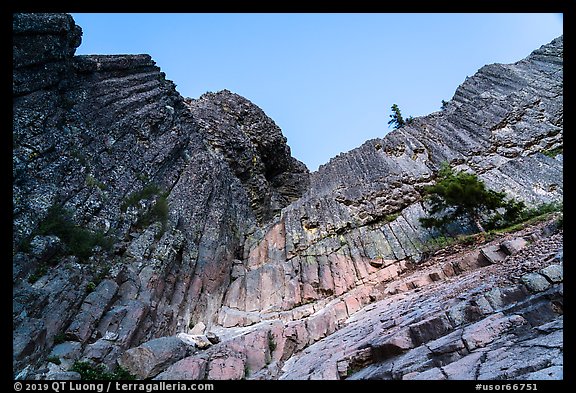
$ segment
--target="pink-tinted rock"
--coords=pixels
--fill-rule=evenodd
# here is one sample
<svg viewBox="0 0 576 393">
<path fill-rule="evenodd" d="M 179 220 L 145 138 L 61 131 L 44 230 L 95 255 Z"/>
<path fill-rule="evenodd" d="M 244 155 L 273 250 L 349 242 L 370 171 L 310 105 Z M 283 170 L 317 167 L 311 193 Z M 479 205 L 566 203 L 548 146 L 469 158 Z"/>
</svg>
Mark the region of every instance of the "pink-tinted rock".
<svg viewBox="0 0 576 393">
<path fill-rule="evenodd" d="M 361 306 L 360 305 L 359 301 L 354 296 L 350 295 L 345 297 L 344 300 L 347 310 L 348 315 L 350 315 L 354 313 L 359 310 Z"/>
<path fill-rule="evenodd" d="M 247 272 L 245 278 L 246 298 L 245 296 L 246 311 L 259 311 L 261 308 L 260 296 L 261 278 L 261 272 L 258 270 L 254 270 Z"/>
<path fill-rule="evenodd" d="M 301 278 L 302 283 L 305 285 L 307 284 L 312 287 L 316 287 L 319 285 L 318 266 L 318 262 L 314 256 L 307 256 L 300 258 Z"/>
<path fill-rule="evenodd" d="M 525 319 L 518 315 L 506 316 L 501 313 L 497 313 L 481 320 L 465 328 L 462 338 L 469 350 L 472 350 L 483 347 L 500 337 L 504 333 L 517 326 L 527 323 Z"/>
<path fill-rule="evenodd" d="M 319 275 L 318 273 L 319 281 L 319 290 L 326 296 L 334 293 L 334 281 L 330 267 L 330 264 L 326 256 L 321 255 L 317 257 L 319 269 Z"/>
<path fill-rule="evenodd" d="M 250 251 L 247 265 L 248 269 L 253 269 L 267 262 L 270 258 L 274 258 L 277 254 L 281 254 L 285 248 L 286 237 L 284 224 L 283 220 L 270 229 L 266 234 L 261 242 L 255 248 Z"/>
<path fill-rule="evenodd" d="M 178 333 L 176 336 L 183 342 L 188 345 L 195 347 L 199 349 L 205 349 L 211 346 L 212 344 L 205 335 L 201 334 L 194 334 Z"/>
<path fill-rule="evenodd" d="M 227 347 L 239 353 L 245 354 L 246 361 L 245 363 L 248 368 L 253 372 L 260 370 L 270 361 L 270 355 L 268 335 L 268 330 L 263 329 L 254 331 L 235 339 L 231 342 L 227 343 Z"/>
<path fill-rule="evenodd" d="M 430 284 L 434 281 L 430 276 L 429 274 L 421 274 L 412 279 L 412 280 L 407 284 L 413 288 L 419 288 L 424 287 Z"/>
<path fill-rule="evenodd" d="M 453 266 L 455 273 L 459 274 L 466 271 L 475 269 L 481 266 L 480 257 L 480 251 L 472 251 L 471 253 L 467 253 L 459 258 L 451 262 Z"/>
<path fill-rule="evenodd" d="M 404 328 L 390 335 L 386 336 L 372 343 L 372 354 L 375 360 L 380 361 L 384 360 L 399 354 L 409 349 L 414 348 L 414 344 L 411 333 L 409 328 Z"/>
<path fill-rule="evenodd" d="M 443 366 L 444 373 L 447 375 L 447 379 L 452 380 L 472 380 L 476 378 L 477 371 L 482 358 L 487 355 L 482 351 L 477 351 L 479 352 L 474 352 L 460 359 L 447 365 Z"/>
<path fill-rule="evenodd" d="M 288 310 L 302 303 L 302 293 L 300 288 L 300 283 L 297 278 L 293 278 L 286 282 L 285 291 L 285 295 L 283 299 L 282 305 L 281 309 Z"/>
<path fill-rule="evenodd" d="M 328 259 L 330 264 L 335 287 L 335 293 L 337 296 L 344 293 L 354 286 L 357 279 L 356 274 L 352 260 L 341 254 L 329 254 Z"/>
<path fill-rule="evenodd" d="M 284 330 L 284 336 L 287 340 L 291 340 L 296 343 L 296 348 L 294 349 L 298 351 L 304 348 L 308 344 L 309 340 L 310 333 L 307 329 L 305 320 L 304 322 L 303 320 L 299 321 L 289 322 Z"/>
<path fill-rule="evenodd" d="M 447 379 L 445 375 L 440 368 L 436 367 L 422 372 L 414 372 L 403 375 L 402 380 L 445 380 Z"/>
<path fill-rule="evenodd" d="M 280 266 L 276 263 L 263 266 L 259 269 L 260 273 L 260 311 L 279 311 L 282 304 L 285 286 L 284 285 L 284 273 Z"/>
<path fill-rule="evenodd" d="M 294 319 L 296 320 L 304 318 L 314 313 L 314 308 L 313 304 L 304 304 L 306 305 L 299 306 L 293 309 L 292 314 Z"/>
<path fill-rule="evenodd" d="M 246 305 L 245 302 L 246 291 L 245 284 L 245 280 L 243 276 L 231 283 L 227 291 L 225 299 L 223 304 L 236 309 L 240 309 L 244 310 Z"/>
<path fill-rule="evenodd" d="M 207 360 L 195 356 L 191 356 L 183 359 L 175 363 L 169 367 L 163 372 L 156 376 L 153 380 L 193 380 L 204 379 L 204 377 L 206 372 Z"/>
<path fill-rule="evenodd" d="M 306 327 L 309 334 L 309 342 L 312 343 L 326 336 L 326 335 L 329 330 L 329 318 L 327 314 L 322 312 L 308 318 L 306 321 Z"/>
<path fill-rule="evenodd" d="M 355 268 L 358 279 L 362 279 L 366 277 L 371 273 L 378 269 L 370 265 L 370 261 L 372 260 L 361 257 L 357 252 L 351 252 L 351 258 Z"/>
<path fill-rule="evenodd" d="M 454 266 L 450 263 L 444 263 L 441 267 L 443 274 L 447 277 L 451 277 L 455 275 L 456 275 L 456 273 L 454 269 Z"/>
<path fill-rule="evenodd" d="M 335 320 L 338 322 L 343 322 L 347 317 L 348 319 L 348 314 L 346 305 L 343 301 L 339 301 L 333 305 L 335 316 Z"/>
<path fill-rule="evenodd" d="M 110 305 L 119 286 L 112 280 L 104 280 L 98 285 L 94 291 L 87 296 L 82 304 L 80 311 L 68 328 L 66 332 L 67 336 L 81 342 L 87 341 L 95 327 L 98 321 Z"/>
<path fill-rule="evenodd" d="M 245 378 L 246 374 L 245 365 L 245 358 L 236 354 L 223 354 L 222 356 L 211 360 L 208 367 L 208 372 L 207 379 L 218 380 L 239 380 Z"/>
<path fill-rule="evenodd" d="M 319 297 L 318 293 L 317 292 L 314 288 L 313 286 L 306 282 L 302 284 L 302 294 L 303 292 L 302 298 L 303 302 L 307 302 L 318 299 Z"/>
</svg>

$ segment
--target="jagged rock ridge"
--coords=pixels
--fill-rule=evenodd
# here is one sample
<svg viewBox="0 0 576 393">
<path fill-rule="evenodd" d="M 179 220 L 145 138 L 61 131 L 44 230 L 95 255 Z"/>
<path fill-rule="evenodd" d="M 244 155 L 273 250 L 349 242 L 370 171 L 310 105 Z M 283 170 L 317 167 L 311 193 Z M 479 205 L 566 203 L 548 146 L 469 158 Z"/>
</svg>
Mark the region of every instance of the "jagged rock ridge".
<svg viewBox="0 0 576 393">
<path fill-rule="evenodd" d="M 238 178 L 246 185 L 253 209 L 261 223 L 267 222 L 287 204 L 299 198 L 309 185 L 308 170 L 303 163 L 291 157 L 290 149 L 286 143 L 286 139 L 274 122 L 265 115 L 263 111 L 241 96 L 225 90 L 217 93 L 207 93 L 196 100 L 187 100 L 186 103 L 209 144 L 217 151 L 222 153 Z"/>
<path fill-rule="evenodd" d="M 425 360 L 425 345 L 455 331 L 470 332 L 477 321 L 514 331 L 528 349 L 540 332 L 557 336 L 561 329 L 562 279 L 545 272 L 522 283 L 515 301 L 523 301 L 527 308 L 513 307 L 495 293 L 489 306 L 455 321 L 454 314 L 439 315 L 438 300 L 421 297 L 423 313 L 398 321 L 382 320 L 385 335 L 397 336 L 396 328 L 409 329 L 411 336 L 380 345 L 384 336 L 365 335 L 362 349 L 350 341 L 361 325 L 376 318 L 365 305 L 386 314 L 403 311 L 403 297 L 417 299 L 415 288 L 460 277 L 447 291 L 470 282 L 478 284 L 476 270 L 485 265 L 477 254 L 445 264 L 427 258 L 431 233 L 420 226 L 422 187 L 434 181 L 435 171 L 443 161 L 474 171 L 493 189 L 503 189 L 530 204 L 562 200 L 562 155 L 548 156 L 562 147 L 562 37 L 555 40 L 514 65 L 488 65 L 459 87 L 446 110 L 416 119 L 414 123 L 335 158 L 310 176 L 305 166 L 292 158 L 284 137 L 272 120 L 246 99 L 229 92 L 208 93 L 196 100 L 183 99 L 147 55 L 115 56 L 72 56 L 80 41 L 80 31 L 70 16 L 57 14 L 14 15 L 13 155 L 14 225 L 14 374 L 42 379 L 43 364 L 53 377 L 79 358 L 114 367 L 118 362 L 140 377 L 234 379 L 249 378 L 349 378 L 350 371 L 369 366 L 355 377 L 402 378 L 407 377 L 454 378 L 434 357 L 424 368 L 414 369 L 398 354 Z M 69 207 L 77 224 L 106 233 L 116 241 L 111 251 L 96 249 L 86 262 L 64 252 L 59 239 L 34 232 L 52 204 Z M 433 344 L 457 349 L 442 358 L 443 365 L 465 359 L 476 368 L 475 355 L 486 365 L 483 347 L 495 350 L 509 344 L 489 340 L 471 349 L 478 336 L 470 335 L 468 340 Z M 561 345 L 551 346 L 541 362 L 509 374 L 458 374 L 463 378 L 519 378 L 542 369 L 561 366 Z M 547 309 L 547 319 L 534 322 L 530 309 L 536 303 Z M 560 234 L 543 243 L 552 252 L 562 248 Z M 404 371 L 388 370 L 386 359 L 407 364 Z M 65 360 L 60 367 L 45 361 L 50 352 Z M 554 261 L 542 257 L 531 269 L 545 269 Z M 509 291 L 494 267 L 486 272 Z M 475 288 L 463 297 L 477 303 Z M 451 230 L 456 234 L 468 229 L 456 223 Z M 139 353 L 153 354 L 144 364 Z M 426 318 L 441 321 L 425 325 Z M 540 277 L 553 286 L 545 288 Z"/>
</svg>

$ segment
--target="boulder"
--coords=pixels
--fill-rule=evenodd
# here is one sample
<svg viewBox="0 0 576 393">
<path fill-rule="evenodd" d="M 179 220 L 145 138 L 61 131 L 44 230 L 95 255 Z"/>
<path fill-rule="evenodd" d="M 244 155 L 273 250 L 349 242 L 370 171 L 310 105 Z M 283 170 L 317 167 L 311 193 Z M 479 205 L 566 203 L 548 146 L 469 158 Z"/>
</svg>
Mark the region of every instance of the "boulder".
<svg viewBox="0 0 576 393">
<path fill-rule="evenodd" d="M 171 365 L 185 357 L 189 352 L 189 346 L 180 339 L 176 337 L 161 337 L 147 342 L 137 347 L 127 350 L 118 360 L 118 364 L 134 375 L 141 379 L 153 377 L 157 375 Z"/>
<path fill-rule="evenodd" d="M 155 377 L 154 380 L 195 380 L 204 379 L 206 371 L 207 361 L 204 359 L 194 356 L 190 356 L 180 360 L 169 367 L 164 371 Z"/>
<path fill-rule="evenodd" d="M 61 343 L 54 346 L 50 353 L 49 357 L 58 357 L 61 361 L 61 362 L 70 366 L 80 357 L 82 350 L 82 344 L 78 342 L 73 342 L 69 341 L 67 342 Z"/>
<path fill-rule="evenodd" d="M 376 361 L 381 361 L 399 354 L 415 347 L 412 336 L 411 328 L 404 328 L 380 340 L 376 341 L 371 345 L 372 349 L 372 355 Z"/>
<path fill-rule="evenodd" d="M 505 333 L 519 326 L 528 323 L 525 319 L 519 315 L 505 316 L 501 313 L 496 313 L 473 324 L 465 328 L 462 335 L 462 339 L 470 351 L 483 347 L 495 340 L 499 338 Z"/>
<path fill-rule="evenodd" d="M 563 281 L 563 266 L 558 264 L 548 266 L 540 271 L 540 274 L 544 276 L 550 281 L 554 283 L 558 283 Z"/>
<path fill-rule="evenodd" d="M 515 254 L 522 249 L 525 248 L 528 243 L 524 238 L 520 237 L 510 240 L 505 241 L 500 244 L 500 246 L 501 250 L 505 252 L 507 255 L 513 255 Z"/>
<path fill-rule="evenodd" d="M 481 248 L 481 254 L 485 261 L 486 261 L 490 264 L 494 264 L 501 263 L 506 258 L 507 254 L 501 249 L 500 245 L 493 245 Z"/>
<path fill-rule="evenodd" d="M 441 315 L 427 319 L 423 321 L 410 325 L 410 332 L 415 345 L 417 346 L 442 336 L 451 331 L 453 327 L 448 318 L 445 314 L 441 314 Z"/>
<path fill-rule="evenodd" d="M 521 280 L 528 289 L 532 292 L 540 292 L 545 290 L 549 288 L 551 284 L 548 281 L 543 275 L 534 272 L 523 275 L 521 278 Z"/>
<path fill-rule="evenodd" d="M 212 342 L 204 335 L 198 335 L 200 334 L 195 335 L 183 333 L 178 333 L 176 336 L 183 342 L 188 345 L 193 346 L 199 349 L 205 349 L 211 346 Z"/>
<path fill-rule="evenodd" d="M 198 322 L 188 333 L 188 334 L 193 335 L 203 335 L 206 329 L 206 325 L 202 322 Z"/>
<path fill-rule="evenodd" d="M 31 255 L 37 258 L 40 263 L 46 262 L 58 253 L 62 249 L 63 245 L 61 240 L 56 236 L 50 235 L 52 236 L 36 236 L 32 239 L 30 243 L 31 251 L 30 250 Z"/>
</svg>

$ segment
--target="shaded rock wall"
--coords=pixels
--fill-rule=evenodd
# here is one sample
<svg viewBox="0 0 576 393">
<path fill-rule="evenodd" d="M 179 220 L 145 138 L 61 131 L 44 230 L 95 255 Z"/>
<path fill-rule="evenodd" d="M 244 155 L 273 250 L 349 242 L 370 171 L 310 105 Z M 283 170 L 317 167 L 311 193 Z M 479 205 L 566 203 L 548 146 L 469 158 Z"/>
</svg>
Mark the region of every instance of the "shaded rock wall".
<svg viewBox="0 0 576 393">
<path fill-rule="evenodd" d="M 262 188 L 274 191 L 274 197 L 256 201 L 239 177 L 231 153 L 224 154 L 209 143 L 218 144 L 218 133 L 208 139 L 182 98 L 148 55 L 74 56 L 74 49 L 80 42 L 80 30 L 70 16 L 58 14 L 19 14 L 14 17 L 13 153 L 14 243 L 14 362 L 17 369 L 37 358 L 50 348 L 56 336 L 81 341 L 86 357 L 112 364 L 120 351 L 144 340 L 185 330 L 197 320 L 204 320 L 210 325 L 220 305 L 223 292 L 228 284 L 233 260 L 242 257 L 245 235 L 255 231 L 257 219 L 263 220 L 295 198 L 306 188 L 308 172 L 304 166 L 290 157 L 289 150 L 275 125 L 261 111 L 246 100 L 236 97 L 260 127 L 249 131 L 235 127 L 227 137 L 243 140 L 274 138 L 271 143 L 285 155 L 261 156 L 262 149 L 251 152 L 257 165 L 250 169 Z M 71 211 L 76 224 L 105 234 L 114 240 L 114 248 L 108 252 L 96 249 L 87 262 L 70 256 L 50 261 L 54 266 L 44 266 L 40 257 L 25 246 L 37 237 L 36 231 L 51 205 L 63 206 Z M 86 297 L 90 283 L 92 288 L 105 278 L 116 284 L 108 301 L 93 301 Z M 107 334 L 119 334 L 115 340 L 99 340 Z M 168 208 L 163 216 L 156 213 L 165 202 Z M 29 282 L 34 275 L 42 277 L 36 282 Z"/>
<path fill-rule="evenodd" d="M 309 185 L 308 170 L 305 165 L 292 157 L 284 136 L 276 124 L 259 108 L 246 99 L 234 93 L 225 90 L 217 93 L 206 93 L 196 100 L 190 99 L 185 102 L 198 123 L 201 132 L 212 148 L 223 155 L 237 177 L 242 181 L 250 198 L 251 204 L 260 223 L 266 223 L 286 205 L 299 198 Z"/>
</svg>

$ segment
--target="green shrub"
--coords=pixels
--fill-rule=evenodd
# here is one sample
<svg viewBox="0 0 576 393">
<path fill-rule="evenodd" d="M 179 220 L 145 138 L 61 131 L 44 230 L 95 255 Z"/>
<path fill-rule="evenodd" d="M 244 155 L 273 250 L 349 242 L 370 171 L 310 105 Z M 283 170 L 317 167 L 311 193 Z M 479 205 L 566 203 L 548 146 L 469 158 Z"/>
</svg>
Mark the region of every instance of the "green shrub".
<svg viewBox="0 0 576 393">
<path fill-rule="evenodd" d="M 62 343 L 66 341 L 66 337 L 64 333 L 59 333 L 54 336 L 54 344 L 57 345 Z"/>
<path fill-rule="evenodd" d="M 554 158 L 559 154 L 562 154 L 563 152 L 563 148 L 561 147 L 559 148 L 549 150 L 545 150 L 541 151 L 541 153 L 549 157 Z"/>
<path fill-rule="evenodd" d="M 128 371 L 119 366 L 114 372 L 108 372 L 103 364 L 93 365 L 88 362 L 76 361 L 71 368 L 70 371 L 78 372 L 81 376 L 81 380 L 134 380 L 135 376 L 130 374 Z"/>
<path fill-rule="evenodd" d="M 95 290 L 96 286 L 97 285 L 93 282 L 89 282 L 86 287 L 86 291 L 89 293 L 93 292 Z"/>
<path fill-rule="evenodd" d="M 61 363 L 61 361 L 59 357 L 57 356 L 49 356 L 46 360 L 51 363 L 58 365 L 62 364 Z"/>
<path fill-rule="evenodd" d="M 467 235 L 463 236 L 459 236 L 457 239 L 458 244 L 471 245 L 476 244 L 479 239 L 478 235 Z"/>
<path fill-rule="evenodd" d="M 110 271 L 110 267 L 111 266 L 107 265 L 102 267 L 101 268 L 93 278 L 91 282 L 95 284 L 95 286 L 98 286 L 106 277 L 109 273 Z"/>
<path fill-rule="evenodd" d="M 146 185 L 142 190 L 134 192 L 128 195 L 123 202 L 120 209 L 124 212 L 131 206 L 135 206 L 139 201 L 145 199 L 149 199 L 161 193 L 161 190 L 159 186 L 153 183 L 149 183 L 151 184 Z"/>
<path fill-rule="evenodd" d="M 169 212 L 169 208 L 167 200 L 168 192 L 163 192 L 159 186 L 153 183 L 150 183 L 141 190 L 133 193 L 126 197 L 121 206 L 121 211 L 125 212 L 130 206 L 134 206 L 141 200 L 155 199 L 154 203 L 151 208 L 140 217 L 136 223 L 137 228 L 144 228 L 155 222 L 160 222 L 162 225 L 161 231 L 156 235 L 157 240 L 165 233 Z"/>
<path fill-rule="evenodd" d="M 439 172 L 436 184 L 425 188 L 425 198 L 429 203 L 430 217 L 419 218 L 424 228 L 434 228 L 442 230 L 449 224 L 460 219 L 464 219 L 476 226 L 479 232 L 485 232 L 484 226 L 490 229 L 505 226 L 515 222 L 522 216 L 525 206 L 523 202 L 512 199 L 505 200 L 506 196 L 504 192 L 497 192 L 487 189 L 485 185 L 476 175 L 462 171 L 456 172 L 445 162 Z"/>
<path fill-rule="evenodd" d="M 37 281 L 42 277 L 47 274 L 48 269 L 46 265 L 44 264 L 40 264 L 36 269 L 28 278 L 28 283 L 33 284 Z"/>
<path fill-rule="evenodd" d="M 536 217 L 551 213 L 558 212 L 563 210 L 563 204 L 559 202 L 552 202 L 550 203 L 544 203 L 537 206 L 533 208 L 527 209 L 524 213 L 522 217 L 523 220 L 527 220 Z"/>
<path fill-rule="evenodd" d="M 150 210 L 139 219 L 138 226 L 145 227 L 151 224 L 151 223 L 159 221 L 164 225 L 166 224 L 168 218 L 168 214 L 169 210 L 167 201 L 166 196 L 163 195 L 158 197 L 158 198 Z"/>
<path fill-rule="evenodd" d="M 277 345 L 274 339 L 274 336 L 273 336 L 270 331 L 268 334 L 268 346 L 271 354 L 275 349 L 276 349 Z"/>
<path fill-rule="evenodd" d="M 426 246 L 432 250 L 435 251 L 449 246 L 455 243 L 456 242 L 456 238 L 446 236 L 442 235 L 435 238 L 431 238 L 426 242 Z"/>
<path fill-rule="evenodd" d="M 384 221 L 387 223 L 391 222 L 397 219 L 400 215 L 400 213 L 395 213 L 393 214 L 389 214 L 384 216 Z"/>
<path fill-rule="evenodd" d="M 50 207 L 46 216 L 40 223 L 34 234 L 43 236 L 54 235 L 61 239 L 65 247 L 65 253 L 71 255 L 75 255 L 81 260 L 85 260 L 92 255 L 92 250 L 95 246 L 99 246 L 108 251 L 112 248 L 114 240 L 106 236 L 100 231 L 94 232 L 81 227 L 73 222 L 71 212 L 61 206 L 54 205 Z"/>
<path fill-rule="evenodd" d="M 85 181 L 87 186 L 90 187 L 97 187 L 101 190 L 103 191 L 107 189 L 107 185 L 104 183 L 99 181 L 89 174 L 87 176 Z"/>
<path fill-rule="evenodd" d="M 125 369 L 121 366 L 118 366 L 114 372 L 113 375 L 115 380 L 135 380 L 135 376 L 129 373 L 129 371 Z"/>
</svg>

